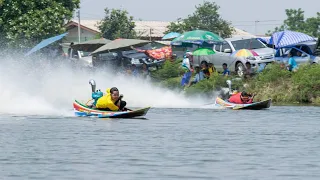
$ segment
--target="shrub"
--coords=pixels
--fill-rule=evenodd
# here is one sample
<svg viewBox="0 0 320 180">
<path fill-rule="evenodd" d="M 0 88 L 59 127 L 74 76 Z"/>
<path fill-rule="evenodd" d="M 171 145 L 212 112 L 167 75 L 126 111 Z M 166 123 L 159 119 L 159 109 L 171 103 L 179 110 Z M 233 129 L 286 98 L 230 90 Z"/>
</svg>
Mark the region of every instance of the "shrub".
<svg viewBox="0 0 320 180">
<path fill-rule="evenodd" d="M 299 100 L 302 102 L 309 102 L 313 101 L 310 99 L 315 99 L 319 97 L 320 95 L 320 65 L 303 65 L 305 66 L 300 66 L 298 71 L 294 73 L 293 74 L 293 85 L 297 86 L 297 88 L 299 92 Z"/>
<path fill-rule="evenodd" d="M 165 61 L 165 62 L 162 68 L 157 70 L 158 71 L 151 72 L 151 76 L 154 80 L 159 81 L 168 80 L 166 79 L 177 77 L 180 75 L 180 65 L 181 61 L 179 60 L 177 60 L 173 62 L 169 61 Z"/>
</svg>

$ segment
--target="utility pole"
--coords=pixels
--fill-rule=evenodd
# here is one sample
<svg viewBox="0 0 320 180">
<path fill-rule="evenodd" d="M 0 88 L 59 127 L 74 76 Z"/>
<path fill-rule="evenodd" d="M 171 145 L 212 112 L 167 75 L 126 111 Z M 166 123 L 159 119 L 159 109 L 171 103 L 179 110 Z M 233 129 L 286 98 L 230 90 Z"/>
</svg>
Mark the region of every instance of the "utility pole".
<svg viewBox="0 0 320 180">
<path fill-rule="evenodd" d="M 255 29 L 255 35 L 257 35 L 257 23 L 261 21 L 256 20 L 255 23 L 254 27 Z"/>
<path fill-rule="evenodd" d="M 78 21 L 78 39 L 79 37 L 78 41 L 80 44 L 81 40 L 81 35 L 80 22 L 80 8 L 77 13 Z"/>
<path fill-rule="evenodd" d="M 149 37 L 150 42 L 152 39 L 152 28 L 150 28 Z"/>
</svg>

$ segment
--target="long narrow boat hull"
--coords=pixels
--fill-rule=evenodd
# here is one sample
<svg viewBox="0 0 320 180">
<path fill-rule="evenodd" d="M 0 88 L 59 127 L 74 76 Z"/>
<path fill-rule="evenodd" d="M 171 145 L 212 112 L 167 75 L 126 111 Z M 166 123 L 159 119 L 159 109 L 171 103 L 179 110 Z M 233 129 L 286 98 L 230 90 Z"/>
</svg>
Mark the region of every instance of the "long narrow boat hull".
<svg viewBox="0 0 320 180">
<path fill-rule="evenodd" d="M 75 115 L 79 117 L 95 116 L 101 118 L 131 118 L 145 116 L 150 108 L 151 107 L 148 107 L 136 110 L 128 111 L 105 111 L 101 110 L 93 109 L 83 104 L 76 100 L 75 100 L 73 104 L 74 110 Z"/>
<path fill-rule="evenodd" d="M 249 104 L 237 104 L 231 103 L 226 100 L 220 99 L 222 98 L 217 97 L 215 103 L 217 105 L 222 107 L 231 109 L 236 110 L 244 109 L 251 110 L 257 110 L 266 109 L 270 107 L 271 105 L 271 99 L 266 100 L 258 102 L 256 102 Z"/>
</svg>

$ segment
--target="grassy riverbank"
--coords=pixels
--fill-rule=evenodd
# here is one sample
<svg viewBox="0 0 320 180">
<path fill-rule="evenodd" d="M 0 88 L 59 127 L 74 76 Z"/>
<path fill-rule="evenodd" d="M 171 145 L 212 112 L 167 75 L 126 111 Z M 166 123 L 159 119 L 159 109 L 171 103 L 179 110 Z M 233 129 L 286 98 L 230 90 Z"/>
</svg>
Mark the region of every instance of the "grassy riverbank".
<svg viewBox="0 0 320 180">
<path fill-rule="evenodd" d="M 222 87 L 227 87 L 226 80 L 231 79 L 233 83 L 232 88 L 240 91 L 244 90 L 256 93 L 256 100 L 272 98 L 274 103 L 283 104 L 309 104 L 320 105 L 320 65 L 307 65 L 301 66 L 297 72 L 290 72 L 280 68 L 279 64 L 271 64 L 261 73 L 250 79 L 240 79 L 234 76 L 225 77 L 220 75 L 216 76 L 213 76 L 209 79 L 204 80 L 186 89 L 185 94 L 189 96 L 197 95 L 201 95 L 209 97 L 213 97 L 213 92 L 218 90 Z M 180 83 L 182 73 L 180 67 L 180 61 L 173 62 L 175 63 L 166 62 L 162 69 L 152 73 L 152 78 L 162 86 L 174 90 L 181 91 L 183 90 Z"/>
</svg>

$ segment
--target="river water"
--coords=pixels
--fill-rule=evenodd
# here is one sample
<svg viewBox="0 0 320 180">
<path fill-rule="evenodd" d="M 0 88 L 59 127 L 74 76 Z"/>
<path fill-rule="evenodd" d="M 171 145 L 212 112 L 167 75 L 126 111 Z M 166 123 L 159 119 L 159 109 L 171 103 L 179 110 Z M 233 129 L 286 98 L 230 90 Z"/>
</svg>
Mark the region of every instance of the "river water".
<svg viewBox="0 0 320 180">
<path fill-rule="evenodd" d="M 234 179 L 238 180 L 265 179 L 320 179 L 320 107 L 311 107 L 271 106 L 269 110 L 251 111 L 239 111 L 215 109 L 173 109 L 155 108 L 150 110 L 145 119 L 107 119 L 87 118 L 41 115 L 43 116 L 0 115 L 0 179 L 7 179 L 135 179 Z"/>
</svg>

